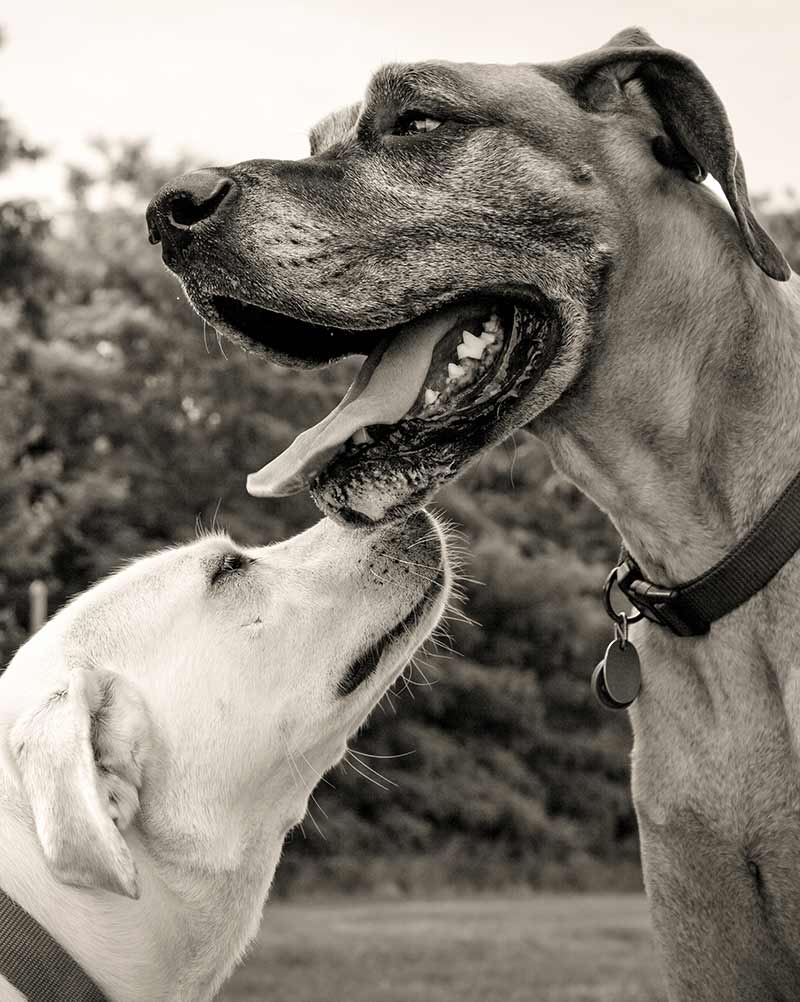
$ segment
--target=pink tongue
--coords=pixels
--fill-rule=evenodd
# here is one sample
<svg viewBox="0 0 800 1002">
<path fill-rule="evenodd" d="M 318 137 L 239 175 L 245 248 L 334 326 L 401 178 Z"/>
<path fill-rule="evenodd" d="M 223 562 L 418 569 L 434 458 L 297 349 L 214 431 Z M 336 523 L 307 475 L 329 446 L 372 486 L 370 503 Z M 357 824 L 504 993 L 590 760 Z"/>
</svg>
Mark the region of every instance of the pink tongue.
<svg viewBox="0 0 800 1002">
<path fill-rule="evenodd" d="M 436 344 L 455 324 L 459 310 L 449 310 L 433 318 L 411 324 L 400 333 L 380 343 L 368 357 L 342 401 L 326 418 L 298 436 L 290 447 L 263 468 L 247 478 L 247 490 L 252 495 L 260 497 L 286 496 L 300 492 L 327 464 L 357 430 L 372 425 L 396 423 L 408 413 L 422 390 Z"/>
</svg>

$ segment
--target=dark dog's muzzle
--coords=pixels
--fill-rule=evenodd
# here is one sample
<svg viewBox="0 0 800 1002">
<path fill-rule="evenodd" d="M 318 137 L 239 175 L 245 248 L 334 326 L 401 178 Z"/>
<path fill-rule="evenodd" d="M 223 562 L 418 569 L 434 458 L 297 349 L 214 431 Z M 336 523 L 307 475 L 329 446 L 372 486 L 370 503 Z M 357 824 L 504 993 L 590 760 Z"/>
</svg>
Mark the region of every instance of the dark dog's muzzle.
<svg viewBox="0 0 800 1002">
<path fill-rule="evenodd" d="M 148 206 L 146 216 L 150 243 L 155 244 L 162 242 L 165 261 L 169 264 L 169 258 L 177 252 L 184 250 L 192 240 L 193 232 L 223 211 L 233 202 L 237 189 L 233 180 L 218 170 L 209 168 L 190 172 L 170 182 L 161 189 Z"/>
</svg>

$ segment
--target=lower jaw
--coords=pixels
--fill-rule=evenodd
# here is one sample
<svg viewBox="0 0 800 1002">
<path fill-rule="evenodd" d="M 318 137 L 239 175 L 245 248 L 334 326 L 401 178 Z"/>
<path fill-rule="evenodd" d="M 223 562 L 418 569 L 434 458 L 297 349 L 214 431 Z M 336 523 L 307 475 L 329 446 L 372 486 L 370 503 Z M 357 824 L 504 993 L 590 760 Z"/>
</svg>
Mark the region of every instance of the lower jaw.
<svg viewBox="0 0 800 1002">
<path fill-rule="evenodd" d="M 416 466 L 404 463 L 372 474 L 368 468 L 325 470 L 311 485 L 312 499 L 322 514 L 340 524 L 348 526 L 373 526 L 385 521 L 402 518 L 416 510 L 428 500 L 436 488 L 448 478 L 437 479 Z"/>
</svg>

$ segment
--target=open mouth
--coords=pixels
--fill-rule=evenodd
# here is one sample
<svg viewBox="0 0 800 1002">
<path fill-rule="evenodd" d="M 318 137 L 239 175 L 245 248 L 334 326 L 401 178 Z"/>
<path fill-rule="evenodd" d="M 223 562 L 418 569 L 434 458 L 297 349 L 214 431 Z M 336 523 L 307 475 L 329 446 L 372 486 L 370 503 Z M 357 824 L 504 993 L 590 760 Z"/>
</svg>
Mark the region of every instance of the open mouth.
<svg viewBox="0 0 800 1002">
<path fill-rule="evenodd" d="M 271 358 L 292 365 L 319 366 L 353 353 L 368 355 L 342 402 L 318 424 L 300 434 L 289 448 L 247 479 L 248 492 L 261 498 L 296 494 L 324 478 L 336 478 L 337 470 L 376 461 L 389 465 L 396 454 L 422 453 L 438 442 L 469 434 L 488 424 L 494 427 L 506 409 L 544 372 L 555 351 L 555 325 L 547 306 L 532 299 L 483 294 L 449 305 L 399 326 L 379 331 L 338 330 L 283 316 L 228 297 L 214 297 L 211 306 L 216 318 L 233 336 L 267 352 Z"/>
<path fill-rule="evenodd" d="M 221 321 L 229 335 L 251 349 L 266 349 L 273 360 L 290 366 L 308 368 L 324 366 L 349 355 L 368 354 L 376 345 L 376 332 L 346 330 L 314 324 L 227 296 L 216 295 L 210 298 L 211 315 L 208 319 L 212 322 Z"/>
<path fill-rule="evenodd" d="M 402 640 L 413 634 L 446 586 L 446 572 L 443 560 L 424 594 L 407 615 L 370 646 L 353 661 L 337 684 L 337 695 L 343 698 L 350 695 L 375 673 L 384 654 L 395 641 Z"/>
</svg>

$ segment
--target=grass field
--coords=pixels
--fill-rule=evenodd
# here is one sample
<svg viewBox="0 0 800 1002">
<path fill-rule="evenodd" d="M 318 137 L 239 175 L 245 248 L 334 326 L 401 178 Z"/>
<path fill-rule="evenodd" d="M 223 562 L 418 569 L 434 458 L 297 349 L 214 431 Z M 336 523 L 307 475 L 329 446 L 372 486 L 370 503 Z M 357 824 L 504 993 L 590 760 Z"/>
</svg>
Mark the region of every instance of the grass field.
<svg viewBox="0 0 800 1002">
<path fill-rule="evenodd" d="M 645 900 L 639 895 L 543 895 L 527 898 L 478 898 L 451 901 L 353 902 L 267 905 L 260 935 L 247 961 L 220 996 L 219 1002 L 476 1002 L 662 1002 L 665 998 L 654 952 Z"/>
</svg>

